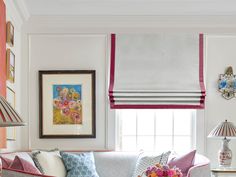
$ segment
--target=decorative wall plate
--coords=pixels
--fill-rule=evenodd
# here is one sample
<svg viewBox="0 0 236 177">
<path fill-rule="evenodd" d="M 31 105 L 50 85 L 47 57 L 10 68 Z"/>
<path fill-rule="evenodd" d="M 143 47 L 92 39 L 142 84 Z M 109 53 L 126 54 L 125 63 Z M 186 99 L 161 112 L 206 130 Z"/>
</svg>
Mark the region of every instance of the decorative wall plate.
<svg viewBox="0 0 236 177">
<path fill-rule="evenodd" d="M 223 97 L 228 100 L 233 98 L 234 96 L 235 98 L 236 88 L 236 75 L 233 74 L 233 70 L 231 66 L 227 68 L 225 74 L 220 74 L 220 77 L 218 83 L 218 88 L 220 92 L 221 92 Z"/>
</svg>

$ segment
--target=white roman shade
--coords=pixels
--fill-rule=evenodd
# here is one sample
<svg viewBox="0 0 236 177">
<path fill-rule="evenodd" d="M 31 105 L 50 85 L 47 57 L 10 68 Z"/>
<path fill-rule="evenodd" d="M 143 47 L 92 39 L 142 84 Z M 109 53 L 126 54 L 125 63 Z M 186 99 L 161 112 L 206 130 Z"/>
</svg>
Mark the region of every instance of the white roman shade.
<svg viewBox="0 0 236 177">
<path fill-rule="evenodd" d="M 111 108 L 120 109 L 140 109 L 144 108 L 148 109 L 155 108 L 180 108 L 199 109 L 204 108 L 205 91 L 203 75 L 203 34 L 182 34 L 178 35 L 174 34 L 111 34 L 111 49 L 110 72 L 110 77 L 109 96 Z"/>
</svg>

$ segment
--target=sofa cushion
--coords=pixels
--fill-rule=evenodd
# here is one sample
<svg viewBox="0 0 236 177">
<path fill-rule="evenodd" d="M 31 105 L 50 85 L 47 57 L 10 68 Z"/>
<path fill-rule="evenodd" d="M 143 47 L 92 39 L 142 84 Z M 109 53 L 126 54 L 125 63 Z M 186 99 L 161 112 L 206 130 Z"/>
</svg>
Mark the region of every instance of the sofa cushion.
<svg viewBox="0 0 236 177">
<path fill-rule="evenodd" d="M 96 167 L 97 172 L 100 177 L 110 177 L 114 176 L 121 177 L 131 177 L 135 168 L 136 162 L 140 153 L 130 152 L 118 152 L 112 151 L 110 152 L 94 152 L 94 155 Z"/>
<path fill-rule="evenodd" d="M 64 162 L 65 166 L 67 170 L 67 177 L 99 177 L 96 171 L 95 163 L 93 154 L 92 152 L 76 154 L 61 152 L 61 155 Z"/>
<path fill-rule="evenodd" d="M 153 166 L 157 164 L 165 165 L 167 163 L 168 159 L 169 156 L 171 152 L 169 151 L 167 152 L 157 156 L 153 155 L 146 155 L 145 153 L 141 154 L 139 158 L 138 159 L 135 170 L 133 174 L 133 177 L 137 177 L 143 173 L 148 167 Z"/>
<path fill-rule="evenodd" d="M 14 160 L 11 164 L 9 168 L 12 169 L 19 170 L 23 170 L 21 171 L 37 174 L 41 174 L 39 170 L 33 165 L 29 162 L 23 159 L 18 156 L 16 156 Z"/>
<path fill-rule="evenodd" d="M 3 168 L 7 168 L 11 165 L 12 161 L 13 160 L 3 157 L 1 157 L 2 162 L 2 166 Z"/>
<path fill-rule="evenodd" d="M 194 164 L 194 160 L 196 152 L 196 150 L 194 150 L 190 152 L 181 156 L 171 159 L 168 163 L 168 165 L 172 168 L 176 166 L 177 167 L 181 169 L 181 171 L 185 177 L 187 175 L 188 171 Z"/>
<path fill-rule="evenodd" d="M 60 155 L 59 151 L 35 151 L 32 153 L 32 157 L 36 165 L 42 174 L 49 175 L 59 177 L 65 177 L 66 175 L 66 170 L 63 162 Z"/>
<path fill-rule="evenodd" d="M 6 158 L 12 161 L 16 158 L 14 157 L 17 156 L 27 161 L 33 165 L 35 166 L 34 161 L 33 161 L 31 156 L 26 152 L 15 152 L 11 153 L 5 153 L 1 154 L 1 157 Z"/>
</svg>

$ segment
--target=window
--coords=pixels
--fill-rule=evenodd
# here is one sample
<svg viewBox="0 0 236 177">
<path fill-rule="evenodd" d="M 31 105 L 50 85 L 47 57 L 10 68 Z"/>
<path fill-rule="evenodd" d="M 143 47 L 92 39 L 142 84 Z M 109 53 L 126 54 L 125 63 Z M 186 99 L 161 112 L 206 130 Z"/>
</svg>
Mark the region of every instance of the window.
<svg viewBox="0 0 236 177">
<path fill-rule="evenodd" d="M 149 110 L 142 109 L 138 110 L 126 109 L 116 111 L 117 121 L 117 149 L 124 151 L 135 151 L 140 150 L 161 152 L 171 150 L 181 153 L 185 152 L 195 147 L 195 124 L 196 110 L 187 110 L 189 109 L 179 110 L 180 109 L 173 110 L 169 109 Z"/>
</svg>

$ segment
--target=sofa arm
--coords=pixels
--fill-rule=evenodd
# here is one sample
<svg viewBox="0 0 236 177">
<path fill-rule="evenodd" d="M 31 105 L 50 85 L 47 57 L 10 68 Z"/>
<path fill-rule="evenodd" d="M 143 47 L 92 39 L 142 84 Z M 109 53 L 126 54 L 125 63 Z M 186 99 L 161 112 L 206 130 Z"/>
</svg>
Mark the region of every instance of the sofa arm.
<svg viewBox="0 0 236 177">
<path fill-rule="evenodd" d="M 190 168 L 188 172 L 187 177 L 210 177 L 211 175 L 210 169 L 210 165 L 208 164 L 201 164 L 194 166 Z"/>
<path fill-rule="evenodd" d="M 55 177 L 53 176 L 49 176 L 41 174 L 37 174 L 29 173 L 19 170 L 16 170 L 3 168 L 2 171 L 2 177 Z"/>
</svg>

